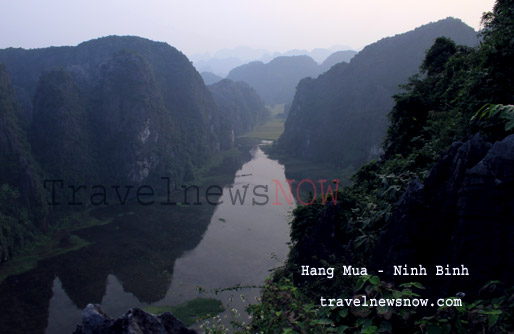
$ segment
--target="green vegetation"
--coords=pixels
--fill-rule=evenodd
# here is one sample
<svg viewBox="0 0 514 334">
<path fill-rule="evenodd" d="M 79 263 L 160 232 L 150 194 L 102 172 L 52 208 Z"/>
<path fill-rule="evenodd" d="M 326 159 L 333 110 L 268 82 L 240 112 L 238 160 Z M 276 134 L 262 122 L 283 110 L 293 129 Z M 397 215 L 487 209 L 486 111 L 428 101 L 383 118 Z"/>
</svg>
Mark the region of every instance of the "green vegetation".
<svg viewBox="0 0 514 334">
<path fill-rule="evenodd" d="M 264 140 L 269 140 L 276 141 L 284 131 L 284 104 L 278 104 L 280 105 L 270 106 L 267 107 L 270 113 L 270 117 L 263 123 L 256 126 L 253 130 L 243 136 L 247 137 L 259 139 Z"/>
<path fill-rule="evenodd" d="M 23 248 L 14 258 L 0 267 L 0 284 L 9 276 L 23 273 L 33 269 L 36 267 L 39 261 L 68 253 L 69 252 L 78 250 L 91 244 L 90 243 L 76 235 L 60 231 L 39 237 L 28 246 Z"/>
<path fill-rule="evenodd" d="M 151 305 L 143 308 L 145 311 L 155 314 L 161 314 L 166 312 L 170 312 L 179 319 L 187 326 L 190 326 L 196 323 L 197 319 L 213 316 L 223 312 L 225 310 L 221 301 L 214 298 L 196 298 L 196 299 L 174 306 L 155 306 Z"/>
<path fill-rule="evenodd" d="M 5 66 L 0 64 L 0 177 L 0 264 L 10 259 L 18 250 L 31 242 L 47 228 L 46 216 L 48 212 L 45 206 L 40 192 L 41 186 L 38 175 L 39 169 L 31 156 L 29 140 L 26 132 L 27 126 L 22 108 L 17 101 L 15 90 L 9 79 Z"/>
<path fill-rule="evenodd" d="M 300 81 L 285 124 L 284 132 L 278 141 L 277 151 L 317 162 L 329 163 L 345 168 L 353 165 L 354 171 L 371 159 L 378 159 L 382 153 L 381 146 L 388 124 L 387 114 L 395 104 L 391 97 L 399 92 L 398 85 L 406 82 L 410 76 L 416 73 L 423 59 L 425 51 L 433 44 L 436 38 L 443 36 L 451 38 L 460 44 L 471 46 L 479 44 L 475 31 L 458 19 L 449 18 L 422 26 L 412 31 L 383 39 L 366 47 L 355 56 L 350 63 L 339 63 L 315 79 L 307 78 Z"/>
<path fill-rule="evenodd" d="M 45 234 L 36 234 L 29 237 L 19 236 L 18 238 L 22 240 L 29 240 L 20 249 L 16 255 L 9 261 L 0 266 L 0 283 L 9 276 L 23 273 L 35 268 L 40 261 L 81 249 L 91 244 L 76 234 L 77 231 L 110 223 L 113 219 L 107 219 L 100 217 L 96 217 L 92 214 L 92 210 L 85 210 L 78 212 L 72 213 L 57 220 Z M 30 231 L 30 221 L 24 225 L 20 226 L 18 222 L 15 226 L 18 230 Z M 9 218 L 5 218 L 3 228 L 5 230 L 9 222 Z M 2 240 L 2 243 L 6 241 Z"/>
<path fill-rule="evenodd" d="M 267 283 L 262 299 L 262 303 L 251 305 L 247 310 L 252 313 L 254 319 L 249 327 L 239 331 L 246 333 L 365 333 L 369 334 L 388 333 L 437 334 L 464 333 L 507 333 L 512 330 L 512 320 L 514 316 L 514 303 L 511 298 L 512 288 L 496 298 L 481 299 L 455 307 L 440 307 L 433 315 L 423 317 L 419 309 L 412 307 L 336 307 L 320 307 L 314 304 L 290 279 L 283 278 Z M 398 289 L 376 276 L 361 276 L 352 288 L 346 288 L 343 294 L 339 294 L 337 298 L 357 298 L 362 301 L 365 295 L 368 301 L 371 298 L 389 298 L 410 299 L 419 297 L 419 292 L 425 288 L 416 282 L 402 284 Z M 489 282 L 483 289 L 496 289 L 498 282 Z"/>
<path fill-rule="evenodd" d="M 23 273 L 35 268 L 40 261 L 81 249 L 91 244 L 78 235 L 83 230 L 108 224 L 115 222 L 117 231 L 122 225 L 140 225 L 139 222 L 144 218 L 147 222 L 156 221 L 163 221 L 168 215 L 165 208 L 159 212 L 151 211 L 154 215 L 146 211 L 142 212 L 136 204 L 132 209 L 117 205 L 110 205 L 105 207 L 70 212 L 60 217 L 51 225 L 46 233 L 39 233 L 26 218 L 26 209 L 17 213 L 11 212 L 6 212 L 10 216 L 3 216 L 0 211 L 0 219 L 2 219 L 2 230 L 10 239 L 0 234 L 0 245 L 9 246 L 9 240 L 25 240 L 24 244 L 17 246 L 18 252 L 13 258 L 0 266 L 0 283 L 9 276 Z M 217 184 L 223 184 L 232 181 L 235 170 L 232 161 L 245 161 L 250 157 L 248 152 L 255 141 L 242 139 L 237 141 L 237 146 L 229 150 L 220 152 L 212 157 L 197 173 L 195 184 L 201 188 L 200 192 L 204 192 L 206 186 L 211 186 L 213 181 Z M 183 195 L 180 191 L 171 196 L 178 203 L 174 209 L 177 215 L 182 215 L 181 221 L 203 220 L 208 222 L 213 207 L 207 206 L 201 212 L 193 210 L 191 205 L 184 205 L 179 202 L 183 200 Z M 19 194 L 7 185 L 3 185 L 0 189 L 0 203 L 6 203 L 6 208 L 13 210 L 19 207 Z M 175 224 L 176 229 L 175 238 L 190 233 L 191 224 Z M 197 227 L 201 230 L 206 227 L 201 225 Z M 18 220 L 13 219 L 18 216 Z M 160 200 L 165 201 L 164 197 Z"/>
<path fill-rule="evenodd" d="M 313 205 L 296 208 L 291 226 L 291 249 L 285 269 L 275 272 L 264 288 L 262 303 L 249 307 L 254 319 L 249 329 L 241 332 L 256 333 L 504 333 L 514 331 L 514 312 L 513 287 L 505 287 L 498 281 L 485 282 L 477 300 L 464 302 L 462 306 L 442 307 L 428 311 L 415 308 L 390 307 L 361 308 L 319 307 L 319 296 L 356 297 L 413 298 L 424 293 L 423 285 L 413 282 L 397 286 L 376 276 L 336 276 L 330 280 L 322 278 L 308 279 L 299 275 L 298 268 L 306 263 L 315 267 L 333 267 L 337 270 L 350 263 L 355 267 L 367 267 L 373 258 L 376 245 L 382 234 L 386 231 L 394 208 L 407 186 L 415 179 L 422 181 L 451 144 L 479 132 L 489 141 L 494 142 L 514 133 L 512 125 L 512 112 L 514 81 L 512 64 L 514 51 L 510 46 L 514 38 L 514 11 L 511 1 L 498 0 L 493 13 L 484 15 L 483 41 L 478 49 L 458 45 L 446 38 L 438 38 L 427 53 L 419 74 L 411 78 L 401 93 L 394 96 L 395 104 L 389 116 L 391 122 L 383 148 L 385 152 L 382 160 L 369 162 L 352 177 L 353 185 L 345 187 L 338 195 L 338 205 L 326 207 L 317 200 Z M 324 230 L 318 228 L 320 220 L 331 231 L 329 239 L 321 240 Z"/>
<path fill-rule="evenodd" d="M 484 128 L 491 124 L 502 123 L 502 121 L 506 122 L 504 128 L 505 131 L 508 132 L 514 129 L 514 105 L 490 104 L 486 104 L 472 117 L 471 122 L 476 120 L 480 123 L 479 127 Z"/>
<path fill-rule="evenodd" d="M 224 79 L 214 84 L 209 86 L 212 95 L 221 112 L 222 117 L 221 132 L 226 141 L 221 143 L 226 147 L 232 147 L 234 138 L 252 130 L 258 124 L 262 123 L 267 120 L 269 116 L 269 112 L 265 107 L 261 99 L 254 89 L 244 82 L 234 82 L 228 79 Z"/>
<path fill-rule="evenodd" d="M 240 157 L 240 151 L 233 149 L 234 137 L 250 130 L 268 114 L 256 92 L 244 83 L 218 85 L 217 93 L 211 93 L 187 58 L 173 47 L 141 38 L 111 36 L 83 43 L 76 47 L 61 47 L 29 50 L 17 49 L 0 50 L 0 97 L 0 187 L 0 263 L 5 262 L 46 234 L 52 234 L 60 223 L 84 208 L 70 205 L 46 206 L 49 193 L 43 181 L 51 179 L 63 179 L 65 190 L 68 185 L 86 185 L 89 189 L 94 185 L 130 184 L 134 186 L 159 183 L 161 177 L 168 176 L 177 185 L 192 182 L 202 183 L 207 172 L 220 165 L 227 156 Z M 78 195 L 77 202 L 84 202 L 83 193 Z M 57 198 L 57 203 L 70 199 Z"/>
<path fill-rule="evenodd" d="M 274 140 L 274 141 L 278 140 L 284 129 L 284 119 L 282 118 L 272 117 L 274 118 L 269 119 L 265 124 L 256 126 L 254 130 L 247 134 L 246 136 L 259 139 L 266 140 Z"/>
</svg>

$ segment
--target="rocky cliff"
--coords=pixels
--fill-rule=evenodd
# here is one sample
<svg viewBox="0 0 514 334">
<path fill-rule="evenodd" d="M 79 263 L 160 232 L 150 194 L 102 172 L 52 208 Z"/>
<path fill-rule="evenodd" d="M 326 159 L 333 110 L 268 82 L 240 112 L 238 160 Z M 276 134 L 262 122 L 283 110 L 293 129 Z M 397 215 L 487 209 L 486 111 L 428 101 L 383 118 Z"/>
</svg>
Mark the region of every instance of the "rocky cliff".
<svg viewBox="0 0 514 334">
<path fill-rule="evenodd" d="M 141 334 L 148 333 L 171 334 L 194 334 L 196 331 L 188 329 L 181 321 L 174 317 L 171 313 L 167 312 L 157 316 L 143 311 L 137 308 L 133 308 L 116 320 L 111 318 L 97 305 L 89 304 L 84 310 L 82 316 L 82 325 L 78 325 L 73 334 Z"/>
<path fill-rule="evenodd" d="M 35 150 L 40 159 L 51 159 L 42 147 L 64 137 L 44 138 L 47 133 L 68 134 L 66 142 L 57 145 L 75 146 L 75 153 L 86 156 L 89 162 L 94 161 L 93 166 L 84 170 L 88 175 L 107 176 L 103 167 L 112 172 L 107 175 L 111 182 L 141 182 L 153 174 L 158 175 L 165 171 L 179 182 L 194 175 L 194 169 L 200 167 L 212 154 L 220 149 L 221 136 L 220 131 L 220 113 L 201 77 L 183 54 L 165 43 L 159 43 L 136 37 L 122 37 L 112 36 L 85 42 L 75 47 L 57 47 L 31 50 L 15 49 L 0 50 L 0 62 L 4 62 L 15 87 L 17 99 L 24 100 L 26 96 L 33 97 L 33 104 L 23 100 L 23 105 L 32 110 L 25 111 L 26 121 L 33 124 Z M 69 170 L 71 175 L 80 175 L 80 171 L 71 171 L 73 163 Z M 52 173 L 62 172 L 57 168 L 51 168 Z"/>
<path fill-rule="evenodd" d="M 263 102 L 254 89 L 244 82 L 234 82 L 228 79 L 224 79 L 208 87 L 212 94 L 215 101 L 219 108 L 224 120 L 222 126 L 231 138 L 239 136 L 251 130 L 260 122 L 269 116 L 269 112 L 265 107 Z"/>
<path fill-rule="evenodd" d="M 75 47 L 56 47 L 29 50 L 9 48 L 0 51 L 0 71 L 0 187 L 0 213 L 5 223 L 0 231 L 0 262 L 5 260 L 37 234 L 46 230 L 49 219 L 69 211 L 70 206 L 50 207 L 50 213 L 45 204 L 49 199 L 50 185 L 44 191 L 43 180 L 54 179 L 64 180 L 63 187 L 85 185 L 88 190 L 94 185 L 109 185 L 124 184 L 135 186 L 160 182 L 160 177 L 169 177 L 172 183 L 194 182 L 196 171 L 204 166 L 215 153 L 233 146 L 234 136 L 250 130 L 266 112 L 259 98 L 252 89 L 241 84 L 215 86 L 217 102 L 197 71 L 183 54 L 171 46 L 137 37 L 122 37 L 112 36 L 85 42 Z M 66 203 L 71 198 L 59 199 L 55 202 Z"/>
<path fill-rule="evenodd" d="M 513 284 L 514 252 L 512 246 L 514 239 L 514 134 L 494 143 L 486 142 L 482 136 L 477 134 L 470 140 L 463 142 L 455 142 L 434 167 L 424 182 L 415 181 L 411 183 L 400 199 L 392 216 L 387 231 L 380 239 L 373 262 L 375 268 L 388 268 L 385 272 L 386 278 L 401 281 L 413 281 L 412 277 L 392 277 L 392 265 L 406 265 L 415 267 L 421 264 L 432 271 L 427 277 L 414 278 L 429 287 L 430 293 L 436 296 L 454 295 L 458 292 L 465 292 L 469 297 L 475 295 L 486 281 L 492 279 L 499 280 L 508 286 Z M 463 265 L 469 269 L 470 276 L 454 276 L 436 277 L 434 270 L 436 265 L 459 267 Z"/>
</svg>

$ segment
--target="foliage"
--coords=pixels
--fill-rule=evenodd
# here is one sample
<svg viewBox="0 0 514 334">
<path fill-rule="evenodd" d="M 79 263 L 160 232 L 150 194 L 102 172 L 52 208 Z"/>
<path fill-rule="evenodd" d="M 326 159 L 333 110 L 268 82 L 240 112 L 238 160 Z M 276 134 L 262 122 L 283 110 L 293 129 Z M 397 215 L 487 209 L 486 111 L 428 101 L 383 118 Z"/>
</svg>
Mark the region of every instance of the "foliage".
<svg viewBox="0 0 514 334">
<path fill-rule="evenodd" d="M 145 311 L 156 314 L 160 314 L 166 312 L 171 312 L 187 326 L 190 326 L 194 324 L 198 318 L 205 317 L 209 315 L 215 315 L 224 311 L 224 308 L 222 304 L 218 299 L 210 298 L 196 298 L 196 299 L 174 306 L 155 306 L 151 305 L 144 308 Z"/>
<path fill-rule="evenodd" d="M 238 137 L 247 132 L 252 130 L 256 125 L 266 120 L 269 116 L 269 112 L 265 107 L 261 99 L 254 89 L 244 82 L 234 82 L 228 79 L 224 79 L 208 87 L 212 94 L 214 99 L 220 110 L 222 117 L 221 131 L 226 133 L 224 138 L 229 139 L 234 136 Z M 230 147 L 232 144 L 231 142 L 223 143 L 226 147 Z"/>
<path fill-rule="evenodd" d="M 0 262 L 4 262 L 8 258 L 12 256 L 22 247 L 35 239 L 39 232 L 31 222 L 27 209 L 20 201 L 20 194 L 19 190 L 13 188 L 7 184 L 0 185 L 0 240 Z"/>
<path fill-rule="evenodd" d="M 19 192 L 18 203 L 23 206 L 27 216 L 23 221 L 28 223 L 13 227 L 18 218 L 8 213 L 9 207 L 0 207 L 3 218 L 0 222 L 0 263 L 10 257 L 31 240 L 28 236 L 33 233 L 49 232 L 50 226 L 64 216 L 84 207 L 69 205 L 46 207 L 47 194 L 42 180 L 63 179 L 63 190 L 71 185 L 80 188 L 103 184 L 158 184 L 163 176 L 169 176 L 173 185 L 196 181 L 213 158 L 221 149 L 230 149 L 234 144 L 233 132 L 239 135 L 253 127 L 267 115 L 267 111 L 255 92 L 245 84 L 238 83 L 227 89 L 223 107 L 217 106 L 212 95 L 188 59 L 173 47 L 141 38 L 111 36 L 83 43 L 76 47 L 59 47 L 43 49 L 0 49 L 0 73 L 0 185 L 5 184 Z M 86 202 L 87 193 L 79 191 L 75 202 Z M 60 191 L 56 202 L 64 203 L 70 200 Z"/>
<path fill-rule="evenodd" d="M 393 106 L 392 96 L 399 93 L 398 85 L 407 81 L 418 69 L 423 60 L 424 53 L 440 35 L 452 38 L 459 43 L 470 46 L 477 45 L 476 32 L 457 19 L 450 18 L 426 25 L 406 33 L 383 39 L 366 47 L 354 57 L 349 64 L 344 63 L 338 64 L 315 79 L 305 78 L 299 84 L 285 124 L 285 130 L 278 142 L 278 149 L 291 154 L 319 162 L 330 162 L 345 167 L 352 165 L 357 168 L 367 161 L 380 156 L 381 151 L 380 144 L 384 137 L 388 125 L 387 114 Z M 409 109 L 410 117 L 398 117 L 398 128 L 388 128 L 396 132 L 391 136 L 409 136 L 424 126 L 426 115 L 433 107 L 432 95 L 427 96 L 423 94 L 434 89 L 433 83 L 419 77 L 410 85 L 414 94 L 407 94 L 399 107 Z M 445 61 L 456 52 L 463 55 L 468 49 L 464 47 L 458 47 L 446 38 L 442 38 L 428 56 L 424 66 L 434 78 L 447 79 L 445 75 L 436 73 L 444 68 Z M 458 69 L 457 64 L 451 68 Z M 418 84 L 424 82 L 423 88 Z"/>
<path fill-rule="evenodd" d="M 504 122 L 505 123 L 504 128 L 504 132 L 511 132 L 514 128 L 514 105 L 490 104 L 485 104 L 482 108 L 478 110 L 476 114 L 470 120 L 479 122 L 479 128 L 483 129 L 487 129 L 495 126 Z"/>
<path fill-rule="evenodd" d="M 489 291 L 500 290 L 496 294 L 487 298 L 478 299 L 471 303 L 464 302 L 462 306 L 458 307 L 440 307 L 434 315 L 425 317 L 415 322 L 419 329 L 417 333 L 439 334 L 446 333 L 509 333 L 514 330 L 514 308 L 513 289 L 504 289 L 498 281 L 490 281 L 480 291 Z"/>
<path fill-rule="evenodd" d="M 420 334 L 459 333 L 506 333 L 514 330 L 514 303 L 512 289 L 503 289 L 497 281 L 490 282 L 483 287 L 482 291 L 500 290 L 494 295 L 457 306 L 444 306 L 437 308 L 433 315 L 426 316 L 424 311 L 419 308 L 404 306 L 329 306 L 322 307 L 314 304 L 287 278 L 268 281 L 263 294 L 262 303 L 253 305 L 248 308 L 254 318 L 248 331 L 241 331 L 251 333 L 387 333 L 406 332 Z M 425 288 L 417 282 L 405 283 L 396 288 L 391 284 L 383 281 L 377 276 L 360 276 L 350 293 L 339 296 L 337 298 L 356 298 L 362 301 L 365 295 L 368 302 L 373 298 L 412 300 L 421 296 L 417 293 Z"/>
<path fill-rule="evenodd" d="M 322 308 L 313 304 L 311 299 L 324 295 L 349 297 L 364 294 L 371 296 L 415 296 L 414 288 L 421 288 L 418 283 L 397 287 L 374 276 L 342 279 L 337 276 L 330 280 L 320 278 L 308 280 L 298 274 L 299 265 L 339 268 L 344 265 L 367 266 L 370 262 L 374 247 L 382 232 L 388 228 L 388 221 L 394 207 L 401 195 L 413 180 L 423 181 L 434 164 L 454 141 L 465 139 L 480 130 L 489 142 L 499 140 L 514 131 L 514 103 L 512 73 L 514 30 L 514 13 L 512 1 L 499 1 L 495 4 L 495 11 L 484 16 L 483 40 L 478 48 L 472 48 L 458 45 L 446 38 L 438 38 L 427 52 L 419 74 L 411 77 L 401 93 L 394 96 L 395 105 L 389 115 L 390 123 L 383 146 L 384 154 L 381 160 L 365 164 L 353 177 L 353 185 L 344 188 L 338 195 L 338 205 L 323 206 L 319 201 L 308 207 L 299 207 L 295 210 L 291 228 L 292 245 L 285 271 L 275 276 L 264 289 L 262 304 L 250 308 L 254 313 L 253 332 L 336 332 L 359 333 L 398 332 L 421 333 L 497 333 L 513 331 L 513 289 L 509 287 L 494 295 L 481 294 L 480 299 L 459 307 L 444 307 L 437 310 L 366 309 L 361 313 L 343 308 Z M 298 88 L 308 91 L 317 88 L 312 82 L 306 81 Z M 495 282 L 487 284 L 483 290 L 499 284 Z M 311 106 L 303 105 L 308 111 Z"/>
<path fill-rule="evenodd" d="M 444 37 L 439 37 L 435 42 L 433 46 L 429 49 L 421 66 L 421 69 L 426 72 L 428 76 L 440 75 L 444 72 L 444 68 L 449 59 L 454 55 L 457 50 L 455 42 L 448 38 Z"/>
</svg>

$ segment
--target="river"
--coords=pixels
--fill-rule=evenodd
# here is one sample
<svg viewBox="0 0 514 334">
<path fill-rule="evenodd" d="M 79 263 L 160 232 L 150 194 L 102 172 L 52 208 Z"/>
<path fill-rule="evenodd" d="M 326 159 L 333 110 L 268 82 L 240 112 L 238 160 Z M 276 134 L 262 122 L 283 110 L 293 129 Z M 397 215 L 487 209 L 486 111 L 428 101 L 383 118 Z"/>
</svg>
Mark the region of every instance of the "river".
<svg viewBox="0 0 514 334">
<path fill-rule="evenodd" d="M 259 288 L 248 288 L 238 291 L 229 290 L 214 295 L 213 290 L 241 286 L 261 285 L 270 274 L 270 270 L 282 265 L 288 253 L 289 229 L 288 222 L 296 203 L 288 204 L 284 197 L 280 197 L 281 205 L 274 205 L 276 181 L 280 182 L 286 190 L 284 166 L 271 159 L 257 146 L 251 150 L 251 159 L 242 165 L 223 186 L 223 192 L 216 206 L 205 203 L 201 205 L 149 206 L 132 205 L 121 207 L 109 207 L 95 213 L 110 223 L 77 231 L 78 236 L 92 243 L 85 248 L 43 261 L 34 270 L 6 279 L 0 287 L 0 298 L 4 311 L 0 315 L 0 327 L 20 333 L 42 333 L 51 334 L 72 333 L 81 318 L 81 310 L 89 303 L 98 303 L 112 317 L 119 316 L 131 308 L 152 305 L 175 305 L 200 297 L 212 297 L 220 299 L 226 307 L 236 309 L 245 317 L 244 308 L 259 295 Z M 247 193 L 243 201 L 234 197 L 237 191 L 243 192 L 246 187 Z M 215 174 L 208 179 L 215 183 Z"/>
</svg>

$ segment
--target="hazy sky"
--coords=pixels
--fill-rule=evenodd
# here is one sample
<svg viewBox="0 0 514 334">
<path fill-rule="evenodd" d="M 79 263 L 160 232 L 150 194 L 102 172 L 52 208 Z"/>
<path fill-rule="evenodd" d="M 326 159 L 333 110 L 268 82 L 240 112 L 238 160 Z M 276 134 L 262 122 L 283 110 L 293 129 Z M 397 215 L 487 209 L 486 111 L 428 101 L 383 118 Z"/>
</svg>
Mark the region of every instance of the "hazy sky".
<svg viewBox="0 0 514 334">
<path fill-rule="evenodd" d="M 13 47 L 32 48 L 50 46 L 75 45 L 83 41 L 107 35 L 137 35 L 155 40 L 168 42 L 186 54 L 209 52 L 241 45 L 281 52 L 291 49 L 308 49 L 343 44 L 358 49 L 381 38 L 410 30 L 423 24 L 450 16 L 459 18 L 477 30 L 482 12 L 492 10 L 494 0 L 277 0 L 181 0 L 140 0 L 0 0 L 0 48 Z"/>
</svg>

